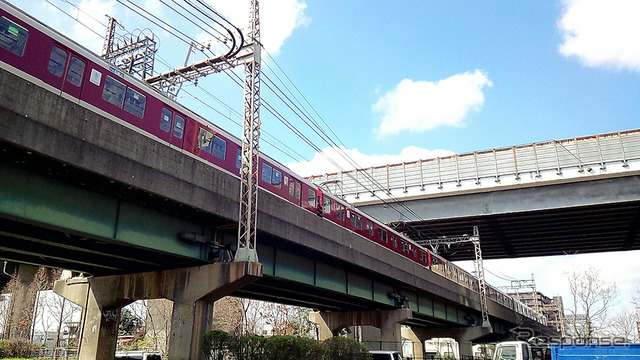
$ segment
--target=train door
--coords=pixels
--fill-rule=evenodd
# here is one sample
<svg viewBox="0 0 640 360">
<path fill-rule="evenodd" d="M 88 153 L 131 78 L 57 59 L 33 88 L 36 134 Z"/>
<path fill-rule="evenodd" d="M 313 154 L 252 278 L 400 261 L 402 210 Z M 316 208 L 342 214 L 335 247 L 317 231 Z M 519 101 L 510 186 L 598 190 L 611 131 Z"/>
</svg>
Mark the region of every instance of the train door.
<svg viewBox="0 0 640 360">
<path fill-rule="evenodd" d="M 54 43 L 50 51 L 46 69 L 43 74 L 42 78 L 44 82 L 58 89 L 62 90 L 75 98 L 79 98 L 81 93 L 81 87 L 86 67 L 86 61 L 65 47 L 58 43 Z"/>
<path fill-rule="evenodd" d="M 69 94 L 74 98 L 79 99 L 81 94 L 82 88 L 83 80 L 87 66 L 87 61 L 72 52 L 71 51 L 69 58 L 68 64 L 67 65 L 62 88 L 63 93 Z"/>
<path fill-rule="evenodd" d="M 176 112 L 171 109 L 164 107 L 161 112 L 159 126 L 163 133 L 161 133 L 161 138 L 168 141 L 175 146 L 182 148 L 183 140 L 185 135 L 186 117 L 177 112 Z"/>
<path fill-rule="evenodd" d="M 317 211 L 317 215 L 321 217 L 323 216 L 324 201 L 324 197 L 323 192 L 320 188 L 317 188 L 316 193 L 316 201 Z"/>
</svg>

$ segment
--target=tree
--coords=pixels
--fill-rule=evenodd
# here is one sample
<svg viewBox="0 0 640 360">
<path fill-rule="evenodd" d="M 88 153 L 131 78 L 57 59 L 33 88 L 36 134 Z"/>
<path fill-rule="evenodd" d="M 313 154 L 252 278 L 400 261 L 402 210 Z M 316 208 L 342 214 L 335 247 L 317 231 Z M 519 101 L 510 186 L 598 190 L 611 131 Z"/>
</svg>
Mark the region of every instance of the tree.
<svg viewBox="0 0 640 360">
<path fill-rule="evenodd" d="M 118 331 L 118 335 L 135 335 L 139 333 L 143 328 L 144 324 L 143 320 L 134 313 L 131 309 L 125 307 L 121 309 L 120 321 Z"/>
<path fill-rule="evenodd" d="M 338 360 L 371 360 L 371 356 L 364 346 L 355 340 L 339 336 L 328 338 L 324 343 L 327 345 L 327 359 Z"/>
<path fill-rule="evenodd" d="M 209 360 L 223 360 L 228 350 L 228 346 L 230 335 L 226 332 L 222 330 L 212 330 L 204 334 L 201 349 L 205 356 Z"/>
<path fill-rule="evenodd" d="M 272 326 L 273 335 L 283 335 L 302 336 L 309 337 L 312 331 L 315 330 L 315 325 L 309 319 L 309 314 L 311 310 L 303 307 L 272 303 L 265 303 L 261 310 L 261 314 L 265 324 Z"/>
<path fill-rule="evenodd" d="M 583 270 L 575 269 L 571 272 L 566 273 L 572 298 L 571 306 L 568 310 L 571 320 L 569 326 L 573 336 L 583 339 L 586 342 L 591 342 L 596 336 L 603 335 L 600 331 L 606 327 L 608 319 L 608 311 L 611 307 L 617 295 L 616 287 L 615 283 L 608 284 L 607 282 L 600 278 L 599 270 L 592 266 Z"/>
<path fill-rule="evenodd" d="M 168 351 L 169 341 L 173 304 L 173 302 L 167 299 L 144 300 L 146 317 L 145 326 L 147 331 L 143 342 L 139 344 L 139 349 L 159 351 L 165 358 Z"/>
<path fill-rule="evenodd" d="M 637 313 L 635 309 L 633 310 L 624 310 L 613 318 L 610 326 L 611 336 L 617 338 L 621 339 L 625 342 L 638 342 L 638 322 Z"/>
</svg>

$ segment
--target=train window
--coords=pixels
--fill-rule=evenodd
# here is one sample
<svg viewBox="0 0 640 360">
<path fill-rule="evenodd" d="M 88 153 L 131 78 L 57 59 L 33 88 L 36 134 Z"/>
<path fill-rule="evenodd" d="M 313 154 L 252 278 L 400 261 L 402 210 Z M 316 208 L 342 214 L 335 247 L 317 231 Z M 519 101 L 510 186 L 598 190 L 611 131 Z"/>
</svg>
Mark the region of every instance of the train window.
<svg viewBox="0 0 640 360">
<path fill-rule="evenodd" d="M 291 180 L 289 183 L 289 194 L 290 196 L 294 196 L 295 190 L 295 185 L 296 185 L 295 181 Z"/>
<path fill-rule="evenodd" d="M 122 83 L 116 80 L 110 76 L 105 77 L 105 83 L 102 98 L 108 102 L 120 108 L 122 108 L 124 100 L 124 95 L 126 90 L 126 86 Z"/>
<path fill-rule="evenodd" d="M 161 114 L 160 125 L 160 129 L 166 132 L 169 132 L 171 128 L 171 120 L 173 116 L 173 113 L 169 109 L 163 108 Z"/>
<path fill-rule="evenodd" d="M 421 262 L 425 262 L 426 264 L 427 260 L 427 256 L 425 252 L 424 251 L 420 251 L 420 260 Z"/>
<path fill-rule="evenodd" d="M 213 135 L 214 134 L 203 128 L 201 128 L 199 133 L 198 140 L 198 147 L 203 150 L 209 153 L 211 153 L 211 149 L 212 143 Z"/>
<path fill-rule="evenodd" d="M 140 118 L 143 118 L 146 105 L 146 96 L 135 90 L 131 88 L 127 88 L 124 105 L 124 109 L 130 113 Z"/>
<path fill-rule="evenodd" d="M 397 248 L 397 240 L 395 236 L 391 236 L 391 243 L 393 247 L 393 248 Z"/>
<path fill-rule="evenodd" d="M 408 253 L 409 251 L 409 245 L 406 241 L 402 240 L 401 241 L 401 247 L 403 252 Z"/>
<path fill-rule="evenodd" d="M 272 171 L 273 171 L 272 167 L 266 164 L 263 164 L 262 173 L 262 179 L 264 182 L 271 183 Z"/>
<path fill-rule="evenodd" d="M 331 211 L 331 201 L 330 199 L 325 197 L 324 200 L 323 212 L 326 213 L 330 213 Z"/>
<path fill-rule="evenodd" d="M 339 220 L 344 221 L 345 221 L 345 208 L 343 205 L 339 204 L 337 204 L 336 209 L 336 215 Z"/>
<path fill-rule="evenodd" d="M 358 229 L 362 229 L 362 220 L 361 216 L 356 214 L 352 214 L 351 217 L 351 222 L 352 226 Z"/>
<path fill-rule="evenodd" d="M 29 31 L 16 23 L 3 16 L 0 19 L 0 46 L 18 56 L 23 56 L 29 33 Z"/>
<path fill-rule="evenodd" d="M 374 227 L 372 222 L 371 221 L 367 221 L 366 224 L 366 228 L 367 232 L 371 237 L 374 233 Z"/>
<path fill-rule="evenodd" d="M 173 136 L 179 139 L 182 139 L 184 134 L 185 124 L 185 118 L 177 114 L 175 116 L 173 131 Z"/>
<path fill-rule="evenodd" d="M 68 56 L 67 52 L 63 50 L 56 46 L 53 46 L 50 57 L 48 65 L 48 72 L 60 78 L 63 75 L 66 64 L 67 56 Z"/>
<path fill-rule="evenodd" d="M 76 57 L 72 56 L 70 61 L 66 80 L 77 87 L 81 87 L 84 71 L 86 66 L 85 62 L 81 60 Z"/>
<path fill-rule="evenodd" d="M 311 207 L 315 207 L 316 199 L 316 195 L 314 190 L 313 189 L 309 189 L 308 192 L 308 197 L 307 201 Z"/>
<path fill-rule="evenodd" d="M 212 154 L 217 157 L 223 160 L 225 160 L 226 156 L 226 141 L 221 138 L 214 136 L 213 141 Z"/>
<path fill-rule="evenodd" d="M 387 233 L 385 229 L 379 228 L 378 231 L 378 238 L 385 243 L 387 243 Z"/>
<path fill-rule="evenodd" d="M 274 169 L 273 170 L 272 178 L 271 180 L 271 184 L 278 188 L 281 188 L 282 186 L 282 180 L 283 180 L 282 176 L 282 172 L 278 170 Z"/>
<path fill-rule="evenodd" d="M 296 182 L 295 195 L 296 198 L 299 199 L 301 198 L 301 184 Z"/>
<path fill-rule="evenodd" d="M 239 170 L 241 168 L 242 164 L 242 150 L 240 149 L 237 150 L 236 162 L 236 166 Z"/>
</svg>

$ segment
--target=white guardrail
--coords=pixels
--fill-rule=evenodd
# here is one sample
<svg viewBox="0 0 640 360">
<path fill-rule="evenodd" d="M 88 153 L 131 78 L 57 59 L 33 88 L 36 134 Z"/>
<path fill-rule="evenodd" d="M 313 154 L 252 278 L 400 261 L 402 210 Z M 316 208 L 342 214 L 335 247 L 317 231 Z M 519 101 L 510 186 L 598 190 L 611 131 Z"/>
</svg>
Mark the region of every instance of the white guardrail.
<svg viewBox="0 0 640 360">
<path fill-rule="evenodd" d="M 580 178 L 610 176 L 619 176 L 625 173 L 640 171 L 640 129 L 562 140 L 557 140 L 449 156 L 320 175 L 309 176 L 309 180 L 317 184 L 322 184 L 325 189 L 351 203 L 359 205 L 378 202 L 382 200 L 436 196 L 460 192 L 480 191 L 496 187 L 525 185 L 543 182 L 576 180 Z"/>
</svg>

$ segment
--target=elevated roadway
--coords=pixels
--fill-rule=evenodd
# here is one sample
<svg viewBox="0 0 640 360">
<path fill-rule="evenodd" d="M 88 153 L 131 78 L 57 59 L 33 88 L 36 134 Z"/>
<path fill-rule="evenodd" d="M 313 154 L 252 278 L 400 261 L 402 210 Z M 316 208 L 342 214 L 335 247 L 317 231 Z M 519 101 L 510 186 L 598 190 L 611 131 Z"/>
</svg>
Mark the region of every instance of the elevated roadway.
<svg viewBox="0 0 640 360">
<path fill-rule="evenodd" d="M 640 130 L 627 131 L 517 146 L 407 163 L 396 164 L 311 177 L 312 182 L 328 184 L 328 191 L 340 194 L 364 211 L 381 221 L 389 223 L 416 240 L 436 239 L 442 236 L 454 236 L 471 233 L 473 226 L 478 226 L 481 236 L 483 257 L 488 259 L 632 250 L 640 249 Z M 442 251 L 451 260 L 469 260 L 474 258 L 472 246 L 454 245 Z"/>
<path fill-rule="evenodd" d="M 216 244 L 232 245 L 236 242 L 239 183 L 237 177 L 214 168 L 187 153 L 162 144 L 130 127 L 109 120 L 57 95 L 0 69 L 0 259 L 29 264 L 69 269 L 95 276 L 88 287 L 113 296 L 115 290 L 104 283 L 121 284 L 122 298 L 112 299 L 108 305 L 116 308 L 136 299 L 162 294 L 162 289 L 149 289 L 159 280 L 200 272 L 174 269 L 202 269 L 215 272 Z M 480 303 L 478 293 L 434 273 L 382 247 L 267 192 L 259 193 L 258 250 L 261 268 L 249 267 L 251 281 L 206 295 L 206 300 L 222 293 L 309 307 L 329 312 L 390 311 L 406 307 L 409 315 L 401 320 L 403 324 L 428 328 L 476 328 L 480 322 Z M 495 336 L 504 336 L 512 326 L 525 324 L 536 328 L 541 325 L 490 299 L 489 310 Z M 94 297 L 101 330 L 109 319 L 98 299 Z M 195 310 L 187 304 L 184 309 Z"/>
</svg>

